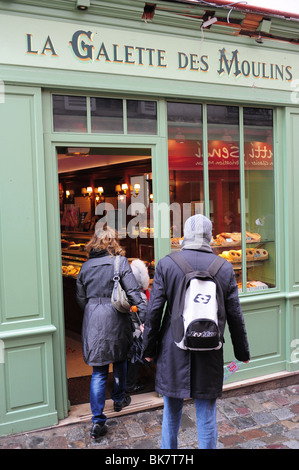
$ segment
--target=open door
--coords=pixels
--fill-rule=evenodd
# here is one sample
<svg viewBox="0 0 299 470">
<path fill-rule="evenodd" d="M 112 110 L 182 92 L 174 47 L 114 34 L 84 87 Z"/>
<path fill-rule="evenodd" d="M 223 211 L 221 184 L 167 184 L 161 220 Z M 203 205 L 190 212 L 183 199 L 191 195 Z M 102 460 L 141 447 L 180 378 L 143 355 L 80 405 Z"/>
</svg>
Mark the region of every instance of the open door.
<svg viewBox="0 0 299 470">
<path fill-rule="evenodd" d="M 114 226 L 118 232 L 122 246 L 125 248 L 127 257 L 130 261 L 136 258 L 142 259 L 148 268 L 151 280 L 154 273 L 154 250 L 153 227 L 150 210 L 150 203 L 152 199 L 151 157 L 150 149 L 114 148 L 95 148 L 57 147 L 60 212 L 62 267 L 65 323 L 68 390 L 70 405 L 76 405 L 89 402 L 89 390 L 92 368 L 84 363 L 81 348 L 81 331 L 83 315 L 76 302 L 76 278 L 83 262 L 88 258 L 84 248 L 94 232 L 96 221 L 106 216 L 108 225 Z M 150 392 L 154 390 L 154 367 L 144 367 L 140 366 L 138 379 L 144 386 L 143 392 Z M 107 384 L 107 399 L 109 399 L 112 381 L 112 372 Z"/>
</svg>

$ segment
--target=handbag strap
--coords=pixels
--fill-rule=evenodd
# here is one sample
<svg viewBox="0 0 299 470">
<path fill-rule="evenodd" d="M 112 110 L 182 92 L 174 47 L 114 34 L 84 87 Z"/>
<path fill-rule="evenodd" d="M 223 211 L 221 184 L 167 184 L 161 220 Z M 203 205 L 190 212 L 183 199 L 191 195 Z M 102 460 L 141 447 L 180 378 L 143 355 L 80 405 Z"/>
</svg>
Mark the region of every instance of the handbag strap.
<svg viewBox="0 0 299 470">
<path fill-rule="evenodd" d="M 119 270 L 119 257 L 118 255 L 114 257 L 114 270 L 113 279 L 114 283 L 113 288 L 113 297 L 114 301 L 116 301 L 117 295 L 117 289 L 118 283 L 120 279 Z"/>
<path fill-rule="evenodd" d="M 118 254 L 116 257 L 115 255 L 114 265 L 114 269 L 117 274 L 119 274 L 119 268 L 120 258 Z"/>
<path fill-rule="evenodd" d="M 119 255 L 118 255 L 114 257 L 114 274 L 113 278 L 114 282 L 116 277 L 118 281 L 120 279 L 119 270 L 119 266 L 120 260 Z"/>
</svg>

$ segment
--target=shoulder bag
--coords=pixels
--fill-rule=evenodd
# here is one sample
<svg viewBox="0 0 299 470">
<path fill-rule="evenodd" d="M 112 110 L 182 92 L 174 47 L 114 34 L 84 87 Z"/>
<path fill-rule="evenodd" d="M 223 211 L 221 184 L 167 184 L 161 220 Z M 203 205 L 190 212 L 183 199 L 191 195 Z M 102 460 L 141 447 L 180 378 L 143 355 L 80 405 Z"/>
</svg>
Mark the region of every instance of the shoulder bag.
<svg viewBox="0 0 299 470">
<path fill-rule="evenodd" d="M 124 313 L 128 313 L 130 309 L 130 304 L 129 304 L 127 296 L 125 292 L 122 288 L 120 284 L 119 265 L 120 258 L 119 256 L 115 256 L 114 263 L 114 273 L 113 280 L 114 282 L 113 289 L 111 297 L 111 302 L 114 307 L 120 312 Z"/>
</svg>

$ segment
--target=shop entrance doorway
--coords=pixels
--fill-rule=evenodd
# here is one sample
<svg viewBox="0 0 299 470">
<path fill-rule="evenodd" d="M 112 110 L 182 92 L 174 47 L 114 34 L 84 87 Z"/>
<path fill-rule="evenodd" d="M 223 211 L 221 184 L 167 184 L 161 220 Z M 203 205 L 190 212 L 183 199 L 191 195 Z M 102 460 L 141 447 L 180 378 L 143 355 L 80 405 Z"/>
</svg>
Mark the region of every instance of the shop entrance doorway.
<svg viewBox="0 0 299 470">
<path fill-rule="evenodd" d="M 89 402 L 89 390 L 92 368 L 84 363 L 81 348 L 81 331 L 83 315 L 76 302 L 76 279 L 82 264 L 87 258 L 85 246 L 92 236 L 97 222 L 105 220 L 118 231 L 121 245 L 125 248 L 127 258 L 131 261 L 136 258 L 140 259 L 147 265 L 151 281 L 154 273 L 154 251 L 153 222 L 150 209 L 152 198 L 151 150 L 146 148 L 74 147 L 57 147 L 61 238 L 62 272 L 64 307 L 64 317 L 66 337 L 66 352 L 68 391 L 71 406 Z M 154 368 L 140 366 L 138 379 L 144 386 L 143 393 L 154 391 Z M 112 379 L 110 372 L 107 387 L 107 399 L 110 398 Z"/>
</svg>

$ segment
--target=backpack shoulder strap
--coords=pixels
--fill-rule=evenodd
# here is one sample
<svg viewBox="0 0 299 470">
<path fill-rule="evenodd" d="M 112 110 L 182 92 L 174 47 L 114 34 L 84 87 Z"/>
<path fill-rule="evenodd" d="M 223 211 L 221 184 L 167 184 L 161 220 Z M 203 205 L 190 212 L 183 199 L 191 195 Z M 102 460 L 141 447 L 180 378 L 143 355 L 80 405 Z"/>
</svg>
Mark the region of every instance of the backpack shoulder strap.
<svg viewBox="0 0 299 470">
<path fill-rule="evenodd" d="M 209 266 L 207 269 L 207 270 L 212 276 L 216 276 L 221 267 L 225 262 L 226 260 L 223 258 L 219 256 L 217 256 Z"/>
<path fill-rule="evenodd" d="M 168 255 L 181 269 L 185 274 L 189 272 L 192 272 L 196 270 L 185 260 L 185 259 L 181 254 L 180 252 L 176 252 L 178 253 L 173 253 Z M 215 276 L 218 272 L 223 264 L 225 263 L 225 259 L 219 256 L 217 256 L 212 262 L 206 270 L 207 271 L 213 276 Z"/>
<path fill-rule="evenodd" d="M 183 272 L 185 274 L 189 272 L 193 272 L 194 270 L 194 269 L 185 259 L 181 254 L 180 252 L 175 252 L 177 253 L 172 253 L 168 255 L 180 268 Z"/>
</svg>

